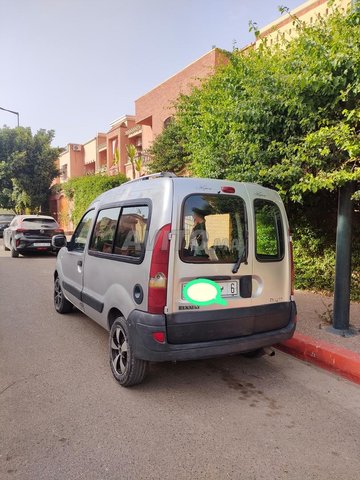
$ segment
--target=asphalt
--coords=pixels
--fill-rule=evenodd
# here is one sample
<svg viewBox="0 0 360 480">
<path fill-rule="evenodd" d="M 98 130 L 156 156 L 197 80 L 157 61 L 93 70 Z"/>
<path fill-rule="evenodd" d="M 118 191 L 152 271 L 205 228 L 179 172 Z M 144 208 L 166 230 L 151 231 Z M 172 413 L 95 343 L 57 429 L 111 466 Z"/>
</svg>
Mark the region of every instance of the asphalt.
<svg viewBox="0 0 360 480">
<path fill-rule="evenodd" d="M 350 302 L 349 329 L 344 331 L 335 330 L 332 325 L 332 318 L 333 298 L 316 293 L 301 291 L 295 291 L 295 298 L 298 311 L 297 328 L 293 338 L 278 345 L 277 349 L 342 376 L 360 385 L 360 303 Z"/>
</svg>

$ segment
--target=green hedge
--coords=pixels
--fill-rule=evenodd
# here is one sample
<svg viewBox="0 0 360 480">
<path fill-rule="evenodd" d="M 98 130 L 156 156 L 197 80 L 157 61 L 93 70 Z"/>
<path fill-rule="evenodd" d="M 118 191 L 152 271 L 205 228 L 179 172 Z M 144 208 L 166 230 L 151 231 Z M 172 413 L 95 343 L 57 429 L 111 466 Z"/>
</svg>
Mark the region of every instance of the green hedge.
<svg viewBox="0 0 360 480">
<path fill-rule="evenodd" d="M 106 191 L 120 185 L 128 180 L 122 173 L 114 176 L 109 176 L 94 174 L 81 177 L 72 178 L 62 185 L 63 190 L 68 199 L 73 200 L 73 208 L 71 214 L 71 220 L 76 224 L 78 223 L 86 209 L 97 196 Z"/>
<path fill-rule="evenodd" d="M 305 231 L 295 230 L 293 236 L 294 257 L 295 271 L 295 287 L 301 289 L 330 292 L 333 293 L 335 280 L 335 245 L 327 245 L 323 238 L 316 237 L 310 229 Z M 355 301 L 360 301 L 360 251 L 357 242 L 353 241 L 352 269 L 351 284 L 351 299 Z"/>
</svg>

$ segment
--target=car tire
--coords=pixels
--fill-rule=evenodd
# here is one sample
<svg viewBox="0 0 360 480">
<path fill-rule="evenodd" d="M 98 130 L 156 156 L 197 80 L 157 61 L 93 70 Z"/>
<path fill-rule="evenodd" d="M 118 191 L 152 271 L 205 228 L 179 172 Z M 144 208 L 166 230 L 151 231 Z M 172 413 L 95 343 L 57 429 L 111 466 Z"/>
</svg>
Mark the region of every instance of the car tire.
<svg viewBox="0 0 360 480">
<path fill-rule="evenodd" d="M 73 308 L 73 306 L 65 297 L 62 290 L 60 280 L 58 276 L 57 275 L 54 281 L 54 306 L 56 311 L 61 314 L 65 314 L 71 312 Z"/>
<path fill-rule="evenodd" d="M 10 245 L 11 255 L 12 258 L 16 258 L 19 257 L 19 253 L 14 249 L 12 241 L 11 241 Z"/>
<path fill-rule="evenodd" d="M 114 377 L 121 386 L 127 387 L 139 384 L 144 380 L 148 372 L 149 365 L 147 361 L 141 360 L 135 357 L 133 353 L 133 349 L 130 338 L 127 323 L 123 317 L 118 317 L 112 325 L 109 337 L 109 354 L 110 366 Z"/>
</svg>

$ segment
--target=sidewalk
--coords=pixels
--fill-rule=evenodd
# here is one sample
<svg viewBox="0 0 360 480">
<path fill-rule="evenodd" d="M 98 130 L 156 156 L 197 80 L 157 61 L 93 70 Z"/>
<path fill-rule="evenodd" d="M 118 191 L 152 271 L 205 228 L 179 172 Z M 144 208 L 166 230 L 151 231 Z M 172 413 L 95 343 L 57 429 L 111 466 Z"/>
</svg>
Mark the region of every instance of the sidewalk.
<svg viewBox="0 0 360 480">
<path fill-rule="evenodd" d="M 331 332 L 330 313 L 332 309 L 333 298 L 310 292 L 296 291 L 295 296 L 298 312 L 297 330 L 293 338 L 277 346 L 280 350 L 339 374 L 355 382 L 360 384 L 360 304 L 351 302 L 350 315 L 350 326 L 359 334 L 354 336 L 346 337 Z"/>
</svg>

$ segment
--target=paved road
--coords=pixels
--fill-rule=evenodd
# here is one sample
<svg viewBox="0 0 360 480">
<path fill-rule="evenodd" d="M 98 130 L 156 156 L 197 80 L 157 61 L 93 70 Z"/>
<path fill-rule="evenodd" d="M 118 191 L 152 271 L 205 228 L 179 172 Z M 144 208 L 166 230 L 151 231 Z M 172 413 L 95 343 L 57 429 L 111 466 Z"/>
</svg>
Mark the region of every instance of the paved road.
<svg viewBox="0 0 360 480">
<path fill-rule="evenodd" d="M 254 480 L 295 479 L 358 480 L 360 468 L 360 387 L 279 352 L 274 356 L 250 361 L 239 356 L 196 362 L 153 365 L 147 381 L 142 385 L 129 389 L 122 388 L 112 379 L 107 358 L 107 333 L 79 312 L 60 317 L 52 308 L 52 273 L 55 257 L 24 258 L 12 259 L 0 246 L 0 479 L 45 480 L 235 479 Z"/>
</svg>

